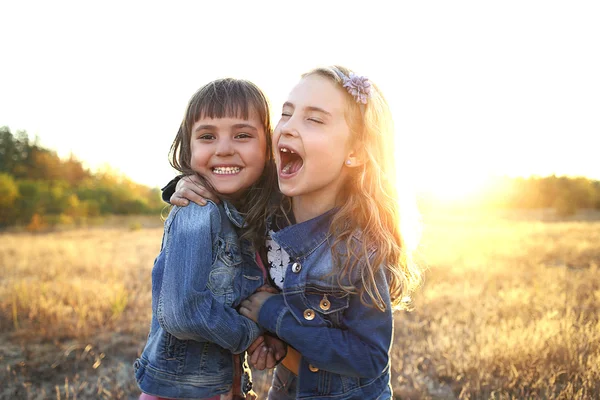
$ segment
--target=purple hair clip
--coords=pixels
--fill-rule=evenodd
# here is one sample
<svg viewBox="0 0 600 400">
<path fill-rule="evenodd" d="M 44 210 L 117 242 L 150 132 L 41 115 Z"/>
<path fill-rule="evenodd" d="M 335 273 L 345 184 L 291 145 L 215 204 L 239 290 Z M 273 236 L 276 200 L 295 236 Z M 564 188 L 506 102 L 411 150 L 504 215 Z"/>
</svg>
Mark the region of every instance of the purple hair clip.
<svg viewBox="0 0 600 400">
<path fill-rule="evenodd" d="M 356 75 L 351 72 L 349 77 L 342 75 L 343 82 L 343 86 L 355 99 L 357 103 L 367 104 L 367 100 L 370 96 L 371 85 L 367 77 L 363 76 Z"/>
</svg>

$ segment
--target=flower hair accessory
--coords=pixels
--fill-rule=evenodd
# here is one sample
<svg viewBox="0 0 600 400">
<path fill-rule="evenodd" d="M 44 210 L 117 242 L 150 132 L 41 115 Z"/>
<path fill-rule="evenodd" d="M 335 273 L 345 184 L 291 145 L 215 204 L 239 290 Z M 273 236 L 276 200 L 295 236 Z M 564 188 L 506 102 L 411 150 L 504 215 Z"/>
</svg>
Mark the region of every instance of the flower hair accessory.
<svg viewBox="0 0 600 400">
<path fill-rule="evenodd" d="M 370 96 L 371 85 L 367 77 L 363 76 L 356 75 L 351 72 L 349 77 L 342 74 L 343 86 L 355 99 L 357 103 L 367 104 L 367 100 Z"/>
</svg>

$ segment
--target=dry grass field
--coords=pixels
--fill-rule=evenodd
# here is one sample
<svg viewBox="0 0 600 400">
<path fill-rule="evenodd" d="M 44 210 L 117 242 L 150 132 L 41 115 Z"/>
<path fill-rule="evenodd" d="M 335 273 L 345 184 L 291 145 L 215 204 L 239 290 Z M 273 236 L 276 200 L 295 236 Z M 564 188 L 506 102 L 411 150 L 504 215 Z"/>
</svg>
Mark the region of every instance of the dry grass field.
<svg viewBox="0 0 600 400">
<path fill-rule="evenodd" d="M 419 258 L 428 268 L 424 285 L 415 297 L 413 312 L 397 312 L 392 364 L 395 397 L 407 399 L 600 399 L 600 221 L 597 215 L 566 221 L 546 221 L 530 214 L 491 217 L 448 214 L 425 217 L 423 238 Z M 139 393 L 133 378 L 132 363 L 143 347 L 150 319 L 150 273 L 162 234 L 160 218 L 149 221 L 130 220 L 116 225 L 38 234 L 16 232 L 0 234 L 0 399 L 136 399 Z M 270 373 L 256 372 L 255 378 L 257 390 L 263 399 Z"/>
</svg>

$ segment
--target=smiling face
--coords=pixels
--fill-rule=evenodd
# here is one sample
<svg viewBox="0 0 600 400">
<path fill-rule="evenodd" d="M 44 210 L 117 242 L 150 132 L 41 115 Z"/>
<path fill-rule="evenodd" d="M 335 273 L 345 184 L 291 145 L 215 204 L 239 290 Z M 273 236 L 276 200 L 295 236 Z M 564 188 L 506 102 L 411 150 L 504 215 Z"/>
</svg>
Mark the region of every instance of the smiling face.
<svg viewBox="0 0 600 400">
<path fill-rule="evenodd" d="M 282 109 L 282 116 L 275 129 L 273 139 L 273 145 L 278 172 L 279 185 L 281 192 L 287 196 L 307 200 L 312 204 L 324 204 L 335 205 L 339 193 L 348 173 L 345 163 L 352 155 L 350 130 L 345 118 L 347 95 L 342 87 L 328 79 L 318 75 L 310 75 L 305 77 L 294 87 Z"/>
<path fill-rule="evenodd" d="M 193 170 L 206 178 L 211 183 L 218 194 L 228 195 L 235 199 L 243 195 L 244 191 L 259 179 L 265 166 L 267 149 L 266 142 L 266 134 L 258 116 L 253 111 L 248 119 L 244 119 L 228 117 L 224 118 L 201 118 L 192 125 L 190 141 L 191 159 L 190 165 Z"/>
</svg>

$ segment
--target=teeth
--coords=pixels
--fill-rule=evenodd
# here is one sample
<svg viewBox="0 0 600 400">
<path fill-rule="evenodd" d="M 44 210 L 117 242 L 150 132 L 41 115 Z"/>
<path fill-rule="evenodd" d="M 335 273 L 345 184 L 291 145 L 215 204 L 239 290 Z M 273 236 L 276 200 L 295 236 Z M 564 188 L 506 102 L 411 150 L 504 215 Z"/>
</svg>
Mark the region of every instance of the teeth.
<svg viewBox="0 0 600 400">
<path fill-rule="evenodd" d="M 280 151 L 284 153 L 288 153 L 288 152 L 292 154 L 294 154 L 296 153 L 292 150 L 285 148 L 281 148 Z"/>
<path fill-rule="evenodd" d="M 229 174 L 235 174 L 239 172 L 240 171 L 240 167 L 216 167 L 212 169 L 215 174 L 220 174 L 224 175 Z"/>
</svg>

